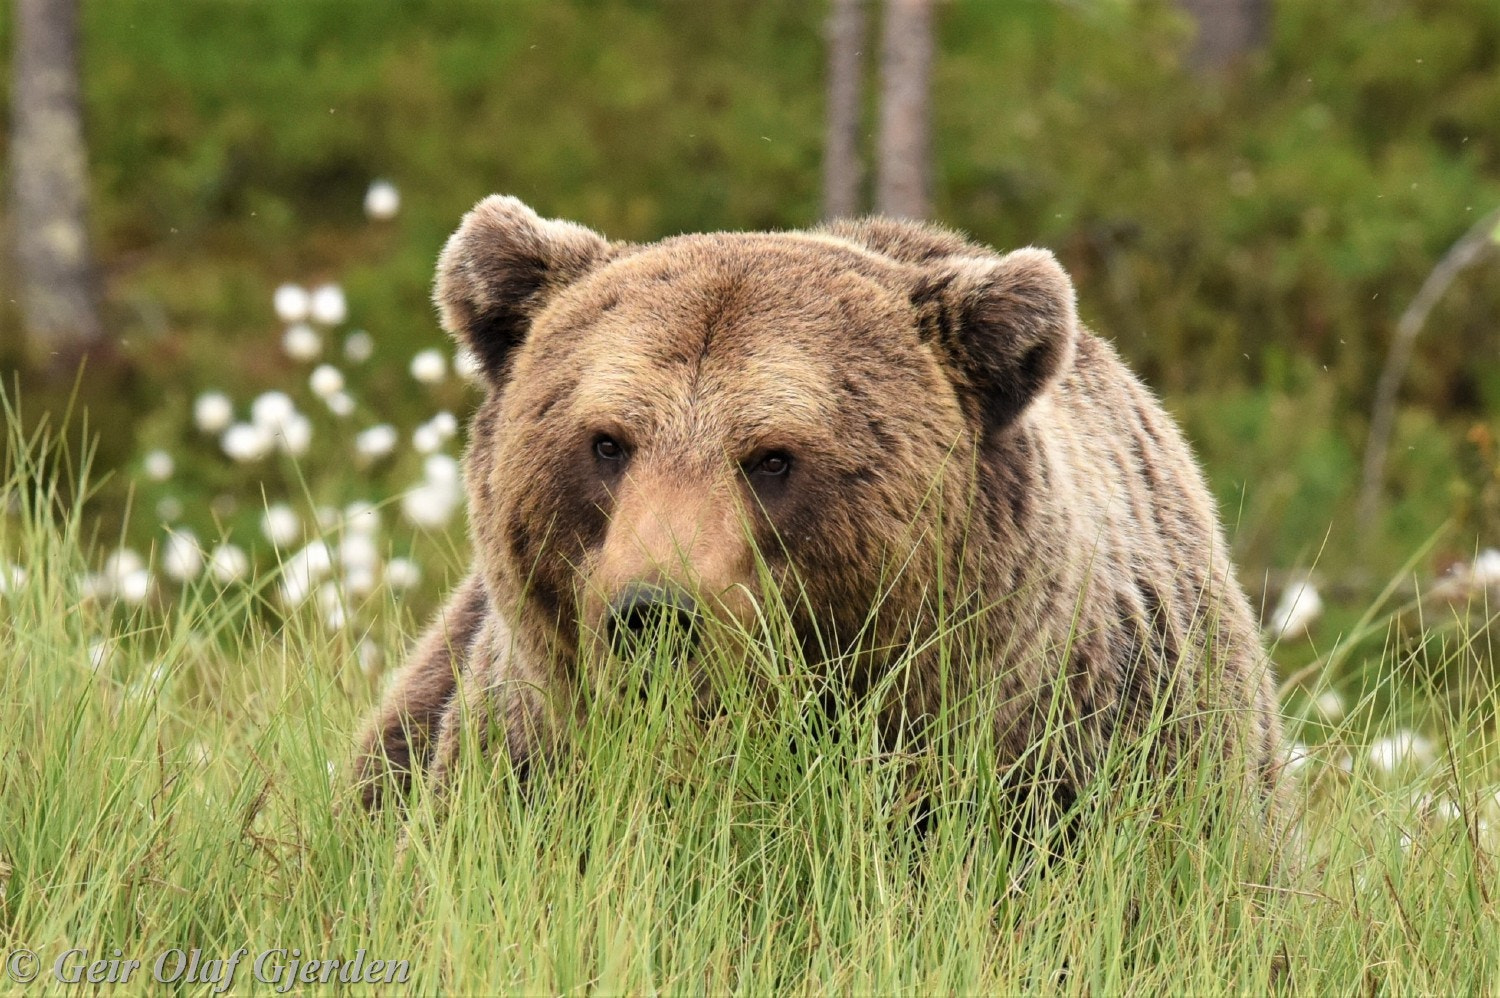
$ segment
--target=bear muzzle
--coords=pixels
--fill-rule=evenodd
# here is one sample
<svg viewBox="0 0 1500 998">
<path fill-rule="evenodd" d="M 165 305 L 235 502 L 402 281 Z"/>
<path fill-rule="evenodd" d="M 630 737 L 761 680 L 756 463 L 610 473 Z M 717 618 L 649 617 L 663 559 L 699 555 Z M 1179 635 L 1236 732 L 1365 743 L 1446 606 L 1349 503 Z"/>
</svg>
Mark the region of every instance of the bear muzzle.
<svg viewBox="0 0 1500 998">
<path fill-rule="evenodd" d="M 686 650 L 691 650 L 696 643 L 700 632 L 698 604 L 685 589 L 674 585 L 633 582 L 626 585 L 609 604 L 605 622 L 606 637 L 615 655 L 625 658 L 666 641 L 680 642 Z"/>
</svg>

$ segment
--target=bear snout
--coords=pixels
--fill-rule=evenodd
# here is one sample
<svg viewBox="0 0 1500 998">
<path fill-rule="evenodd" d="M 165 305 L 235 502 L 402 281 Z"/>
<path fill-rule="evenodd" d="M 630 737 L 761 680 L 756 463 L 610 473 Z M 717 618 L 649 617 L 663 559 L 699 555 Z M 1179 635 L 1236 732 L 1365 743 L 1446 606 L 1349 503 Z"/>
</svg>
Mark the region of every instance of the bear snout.
<svg viewBox="0 0 1500 998">
<path fill-rule="evenodd" d="M 678 586 L 633 582 L 626 585 L 609 604 L 605 624 L 606 634 L 612 651 L 619 657 L 628 657 L 633 653 L 667 640 L 684 642 L 689 649 L 696 643 L 699 631 L 697 624 L 698 610 L 696 602 L 687 591 Z"/>
</svg>

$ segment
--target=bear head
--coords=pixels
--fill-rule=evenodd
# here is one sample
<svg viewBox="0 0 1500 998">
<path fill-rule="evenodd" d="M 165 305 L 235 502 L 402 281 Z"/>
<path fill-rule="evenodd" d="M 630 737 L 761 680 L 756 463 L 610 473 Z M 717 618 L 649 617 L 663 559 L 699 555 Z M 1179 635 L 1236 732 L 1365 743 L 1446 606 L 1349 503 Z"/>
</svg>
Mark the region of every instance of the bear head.
<svg viewBox="0 0 1500 998">
<path fill-rule="evenodd" d="M 808 650 L 824 657 L 862 633 L 878 607 L 884 642 L 898 642 L 931 611 L 934 579 L 961 570 L 965 508 L 985 444 L 1028 417 L 1071 363 L 1077 334 L 1071 282 L 1050 253 L 1032 248 L 999 255 L 934 227 L 876 219 L 804 232 L 686 235 L 643 246 L 614 242 L 574 223 L 543 219 L 514 198 L 495 196 L 473 208 L 440 256 L 435 296 L 444 325 L 478 360 L 487 393 L 472 425 L 466 471 L 476 559 L 491 599 L 516 631 L 563 661 L 577 662 L 588 645 L 651 627 L 662 615 L 681 617 L 689 630 L 727 621 L 749 629 L 768 594 L 783 599 Z"/>
</svg>

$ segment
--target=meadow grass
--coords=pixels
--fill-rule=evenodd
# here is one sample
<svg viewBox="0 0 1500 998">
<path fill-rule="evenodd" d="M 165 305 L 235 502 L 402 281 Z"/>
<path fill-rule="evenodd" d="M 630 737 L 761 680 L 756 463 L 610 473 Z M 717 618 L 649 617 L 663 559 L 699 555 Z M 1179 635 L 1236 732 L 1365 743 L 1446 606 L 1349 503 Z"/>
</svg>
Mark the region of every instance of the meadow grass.
<svg viewBox="0 0 1500 998">
<path fill-rule="evenodd" d="M 295 958 L 406 960 L 404 985 L 352 984 L 350 990 L 440 992 L 1243 992 L 1472 992 L 1493 989 L 1500 952 L 1492 686 L 1476 671 L 1489 630 L 1430 625 L 1423 660 L 1442 663 L 1443 685 L 1413 683 L 1404 651 L 1393 642 L 1368 691 L 1342 723 L 1297 728 L 1297 841 L 1273 869 L 1254 822 L 1212 819 L 1235 802 L 1209 767 L 1154 784 L 1123 749 L 1090 791 L 1070 841 L 1009 831 L 982 725 L 952 723 L 939 754 L 882 750 L 878 713 L 865 702 L 827 716 L 809 671 L 772 639 L 749 653 L 772 689 L 728 682 L 723 712 L 703 717 L 684 678 L 654 661 L 651 696 L 600 700 L 563 762 L 522 789 L 504 762 L 467 755 L 440 821 L 420 790 L 407 817 L 349 811 L 343 785 L 357 723 L 378 694 L 346 634 L 320 626 L 313 609 L 281 614 L 267 598 L 274 572 L 222 587 L 201 579 L 164 603 L 127 608 L 82 597 L 78 588 L 93 546 L 80 511 L 85 489 L 65 468 L 88 468 L 40 438 L 13 442 L 0 491 L 0 554 L 26 569 L 0 596 L 0 947 L 35 951 L 46 991 L 57 959 L 70 949 L 143 960 L 127 989 L 212 992 L 215 982 L 154 984 L 151 965 L 160 954 L 198 949 L 206 961 L 247 949 L 234 991 L 272 991 L 251 968 L 258 953 L 284 949 L 262 975 Z M 1430 732 L 1435 752 L 1402 751 L 1390 766 L 1366 749 L 1398 720 Z M 941 773 L 925 832 L 916 830 L 912 767 Z M 412 625 L 391 593 L 378 593 L 392 659 Z"/>
</svg>

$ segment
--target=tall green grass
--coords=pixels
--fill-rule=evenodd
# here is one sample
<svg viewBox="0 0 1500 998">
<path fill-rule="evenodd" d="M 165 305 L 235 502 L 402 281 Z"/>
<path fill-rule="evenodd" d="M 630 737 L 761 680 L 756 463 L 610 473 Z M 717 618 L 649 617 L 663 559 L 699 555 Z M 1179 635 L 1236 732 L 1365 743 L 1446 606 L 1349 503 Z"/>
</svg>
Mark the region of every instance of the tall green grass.
<svg viewBox="0 0 1500 998">
<path fill-rule="evenodd" d="M 92 542 L 58 478 L 87 463 L 39 437 L 14 442 L 0 488 L 0 556 L 26 568 L 0 598 L 0 949 L 34 950 L 52 990 L 52 964 L 69 948 L 144 960 L 132 990 L 151 990 L 150 965 L 164 951 L 198 949 L 207 960 L 248 948 L 234 990 L 271 990 L 254 979 L 251 960 L 266 949 L 300 950 L 304 958 L 407 960 L 407 990 L 463 992 L 1151 991 L 1464 992 L 1494 989 L 1499 952 L 1494 694 L 1479 678 L 1415 695 L 1396 645 L 1363 702 L 1342 723 L 1299 729 L 1297 838 L 1279 866 L 1269 867 L 1256 823 L 1215 820 L 1222 806 L 1243 806 L 1206 767 L 1164 787 L 1143 778 L 1129 750 L 1110 761 L 1068 839 L 1008 827 L 983 726 L 953 711 L 938 753 L 884 739 L 873 698 L 828 713 L 823 691 L 780 640 L 751 649 L 753 683 L 725 682 L 719 711 L 698 708 L 688 678 L 655 660 L 647 696 L 603 692 L 568 754 L 523 788 L 504 761 L 467 754 L 440 820 L 420 789 L 405 820 L 392 811 L 369 818 L 340 805 L 354 729 L 379 692 L 358 665 L 349 638 L 319 626 L 313 610 L 281 616 L 262 599 L 269 575 L 225 588 L 201 581 L 167 604 L 124 610 L 79 595 Z M 1435 627 L 1425 653 L 1467 675 L 1488 633 Z M 1397 723 L 1421 723 L 1435 746 L 1377 766 L 1366 747 Z M 933 789 L 925 832 L 915 827 L 923 799 L 913 786 Z M 411 626 L 386 593 L 394 632 Z"/>
</svg>

